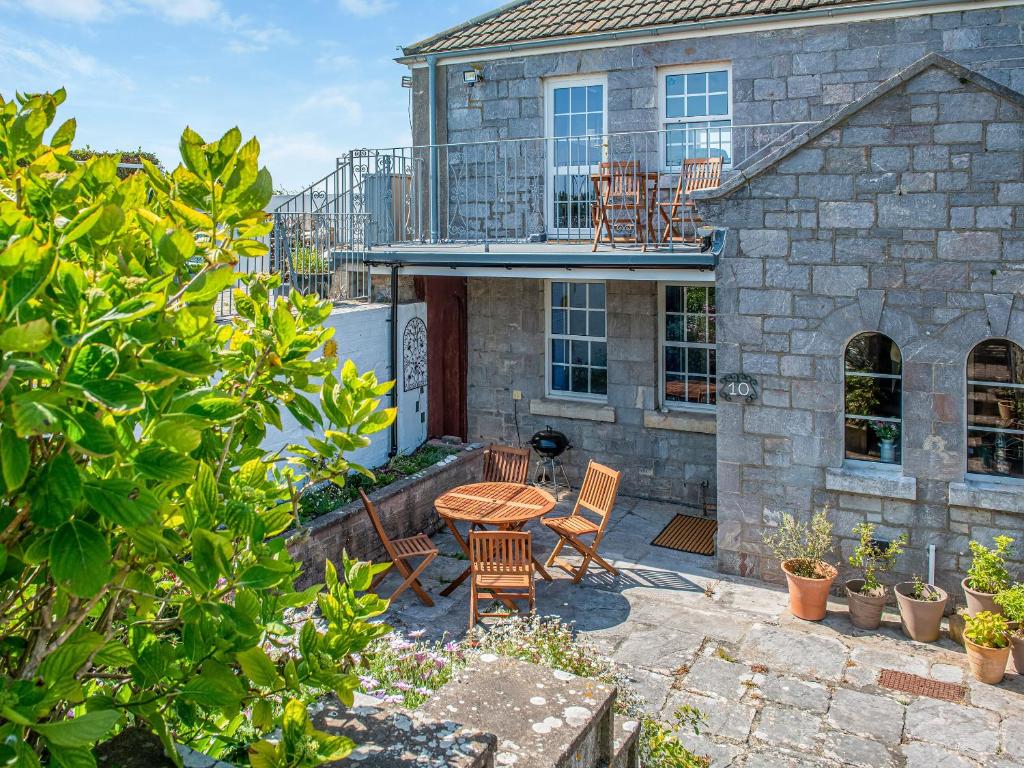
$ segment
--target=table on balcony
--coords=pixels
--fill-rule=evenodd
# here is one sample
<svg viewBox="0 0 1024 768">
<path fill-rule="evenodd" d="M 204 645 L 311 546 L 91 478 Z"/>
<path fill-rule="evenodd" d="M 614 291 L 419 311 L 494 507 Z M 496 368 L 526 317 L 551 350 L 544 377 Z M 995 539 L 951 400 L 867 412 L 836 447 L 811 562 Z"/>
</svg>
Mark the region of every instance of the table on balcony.
<svg viewBox="0 0 1024 768">
<path fill-rule="evenodd" d="M 645 251 L 654 227 L 659 179 L 659 172 L 640 170 L 639 164 L 632 161 L 613 161 L 601 163 L 600 172 L 591 175 L 594 198 L 594 236 L 593 251 L 601 241 L 613 245 L 618 242 L 643 243 Z M 632 236 L 617 237 L 613 227 L 623 219 L 614 220 L 611 214 L 616 211 L 631 211 Z M 602 240 L 602 229 L 606 238 Z"/>
</svg>

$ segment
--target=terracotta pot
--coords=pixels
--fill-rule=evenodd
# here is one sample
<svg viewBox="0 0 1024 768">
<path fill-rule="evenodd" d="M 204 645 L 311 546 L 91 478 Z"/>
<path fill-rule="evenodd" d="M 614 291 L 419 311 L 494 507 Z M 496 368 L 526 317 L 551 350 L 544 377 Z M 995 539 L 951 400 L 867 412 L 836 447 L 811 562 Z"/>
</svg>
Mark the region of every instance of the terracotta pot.
<svg viewBox="0 0 1024 768">
<path fill-rule="evenodd" d="M 869 630 L 878 629 L 881 623 L 881 619 L 887 600 L 884 588 L 882 594 L 877 596 L 861 594 L 861 590 L 865 583 L 863 579 L 854 579 L 846 582 L 846 591 L 848 599 L 848 608 L 851 621 L 856 627 Z"/>
<path fill-rule="evenodd" d="M 998 614 L 1003 614 L 1003 609 L 994 600 L 994 593 L 989 593 L 981 592 L 971 589 L 968 585 L 968 579 L 965 578 L 962 582 L 962 587 L 966 598 L 968 615 L 974 616 L 983 611 L 987 611 Z"/>
<path fill-rule="evenodd" d="M 1011 653 L 1015 669 L 1018 675 L 1024 676 L 1024 635 L 1017 631 L 1011 635 Z"/>
<path fill-rule="evenodd" d="M 904 634 L 911 639 L 921 642 L 934 642 L 939 639 L 941 622 L 948 599 L 947 592 L 937 587 L 930 588 L 939 594 L 939 599 L 934 601 L 918 600 L 911 597 L 914 586 L 913 582 L 902 582 L 894 588 L 901 617 L 901 623 Z"/>
<path fill-rule="evenodd" d="M 782 568 L 787 578 L 789 593 L 791 613 L 798 618 L 809 621 L 820 621 L 825 617 L 828 596 L 831 586 L 838 574 L 837 570 L 832 566 L 826 563 L 821 563 L 820 568 L 823 578 L 809 578 L 797 575 L 791 571 L 789 566 L 794 560 L 787 560 L 782 563 Z"/>
<path fill-rule="evenodd" d="M 989 648 L 975 644 L 969 638 L 965 638 L 965 643 L 970 669 L 973 676 L 981 682 L 989 684 L 997 684 L 1001 681 L 1005 673 L 1011 650 L 1010 646 L 1003 648 Z"/>
</svg>

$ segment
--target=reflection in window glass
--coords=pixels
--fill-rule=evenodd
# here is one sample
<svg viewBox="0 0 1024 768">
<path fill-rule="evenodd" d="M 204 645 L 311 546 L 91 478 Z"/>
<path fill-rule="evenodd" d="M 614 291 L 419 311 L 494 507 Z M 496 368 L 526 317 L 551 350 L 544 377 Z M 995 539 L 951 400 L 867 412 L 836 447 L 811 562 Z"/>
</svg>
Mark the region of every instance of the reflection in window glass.
<svg viewBox="0 0 1024 768">
<path fill-rule="evenodd" d="M 1024 477 L 1024 382 L 1024 354 L 1019 346 L 1007 340 L 988 340 L 976 346 L 968 358 L 967 369 L 967 470 L 972 473 L 1017 478 Z"/>
<path fill-rule="evenodd" d="M 894 464 L 901 463 L 902 411 L 902 361 L 899 347 L 885 335 L 877 333 L 862 333 L 850 341 L 845 352 L 845 458 Z"/>
<path fill-rule="evenodd" d="M 551 186 L 554 204 L 554 228 L 572 234 L 572 230 L 585 230 L 592 227 L 593 190 L 590 175 L 602 159 L 603 148 L 601 135 L 604 129 L 604 85 L 575 85 L 554 88 L 552 95 L 552 114 L 553 118 L 551 150 L 554 170 Z"/>
<path fill-rule="evenodd" d="M 605 283 L 552 281 L 550 285 L 551 371 L 551 391 L 557 392 L 605 396 L 607 392 L 606 306 Z"/>
<path fill-rule="evenodd" d="M 680 166 L 684 159 L 721 157 L 726 165 L 730 165 L 732 152 L 732 127 L 728 70 L 714 70 L 710 71 L 665 75 L 664 116 L 666 165 L 671 168 Z"/>
<path fill-rule="evenodd" d="M 664 340 L 664 396 L 667 404 L 715 405 L 716 400 L 715 335 L 715 287 L 669 285 L 665 287 Z"/>
</svg>

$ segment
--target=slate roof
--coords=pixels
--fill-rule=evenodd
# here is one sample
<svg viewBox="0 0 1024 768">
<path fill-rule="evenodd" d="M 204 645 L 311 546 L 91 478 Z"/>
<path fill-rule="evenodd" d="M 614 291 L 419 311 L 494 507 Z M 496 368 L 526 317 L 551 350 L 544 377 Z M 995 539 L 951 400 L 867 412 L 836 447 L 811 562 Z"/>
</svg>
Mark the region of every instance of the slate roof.
<svg viewBox="0 0 1024 768">
<path fill-rule="evenodd" d="M 637 30 L 675 24 L 745 17 L 756 17 L 870 3 L 875 0 L 517 0 L 403 49 L 406 56 L 455 51 L 489 46 L 618 31 Z"/>
</svg>

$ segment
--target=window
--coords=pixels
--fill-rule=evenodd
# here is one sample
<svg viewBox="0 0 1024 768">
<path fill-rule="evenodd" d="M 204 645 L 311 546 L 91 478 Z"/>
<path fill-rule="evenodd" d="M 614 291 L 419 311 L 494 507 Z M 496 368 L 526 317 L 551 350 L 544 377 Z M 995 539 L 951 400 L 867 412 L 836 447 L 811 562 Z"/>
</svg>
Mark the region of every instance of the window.
<svg viewBox="0 0 1024 768">
<path fill-rule="evenodd" d="M 697 67 L 663 73 L 661 82 L 663 126 L 665 133 L 665 166 L 670 169 L 680 167 L 684 159 L 697 158 L 722 157 L 726 166 L 730 164 L 732 152 L 731 71 L 727 65 Z"/>
<path fill-rule="evenodd" d="M 716 334 L 715 287 L 709 286 L 665 285 L 663 320 L 661 324 L 663 383 L 663 403 L 668 406 L 680 406 L 710 409 L 716 404 L 716 381 L 715 338 Z"/>
<path fill-rule="evenodd" d="M 988 340 L 976 346 L 969 355 L 967 365 L 967 469 L 969 473 L 1001 477 L 1024 478 L 1024 452 L 1021 445 L 1024 440 L 1024 351 L 1015 343 L 1005 340 Z"/>
<path fill-rule="evenodd" d="M 549 391 L 553 394 L 603 398 L 607 395 L 607 357 L 605 284 L 600 282 L 570 282 L 552 281 L 549 285 L 549 328 L 550 344 Z"/>
<path fill-rule="evenodd" d="M 597 172 L 603 153 L 603 135 L 605 131 L 605 85 L 603 80 L 588 80 L 556 81 L 548 85 L 549 134 L 552 138 L 548 153 L 551 224 L 553 233 L 568 237 L 585 235 L 592 227 L 591 215 L 593 199 L 591 174 Z"/>
<path fill-rule="evenodd" d="M 847 459 L 896 464 L 901 462 L 902 412 L 902 364 L 900 348 L 884 334 L 870 332 L 858 335 L 849 342 L 845 355 L 845 454 Z"/>
</svg>

